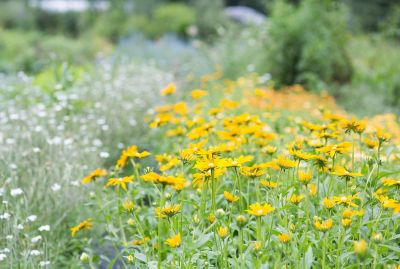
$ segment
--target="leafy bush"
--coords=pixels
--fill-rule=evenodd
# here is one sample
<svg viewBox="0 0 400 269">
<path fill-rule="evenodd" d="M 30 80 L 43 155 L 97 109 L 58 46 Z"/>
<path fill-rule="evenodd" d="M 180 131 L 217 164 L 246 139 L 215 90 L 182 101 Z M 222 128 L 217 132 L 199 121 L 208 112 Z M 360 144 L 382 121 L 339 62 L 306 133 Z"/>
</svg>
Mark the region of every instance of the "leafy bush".
<svg viewBox="0 0 400 269">
<path fill-rule="evenodd" d="M 93 59 L 99 51 L 109 51 L 109 44 L 98 37 L 87 36 L 83 37 L 78 40 L 72 39 L 59 35 L 54 36 L 44 35 L 38 32 L 33 31 L 27 32 L 16 30 L 2 30 L 0 27 L 0 72 L 24 71 L 30 73 L 34 73 L 39 72 L 50 63 L 55 62 L 61 62 L 65 61 L 77 64 L 84 64 Z"/>
<path fill-rule="evenodd" d="M 267 43 L 267 60 L 266 64 L 273 77 L 279 85 L 288 85 L 298 83 L 306 85 L 310 88 L 320 88 L 320 82 L 346 82 L 350 80 L 352 72 L 352 66 L 345 50 L 346 44 L 346 34 L 343 14 L 342 10 L 338 8 L 328 1 L 304 0 L 298 8 L 278 0 L 273 8 L 269 33 L 270 42 Z"/>
<path fill-rule="evenodd" d="M 205 38 L 212 39 L 216 36 L 218 28 L 227 24 L 227 18 L 224 16 L 223 11 L 224 4 L 222 0 L 192 0 L 194 9 L 196 10 L 196 24 L 200 37 Z"/>
</svg>

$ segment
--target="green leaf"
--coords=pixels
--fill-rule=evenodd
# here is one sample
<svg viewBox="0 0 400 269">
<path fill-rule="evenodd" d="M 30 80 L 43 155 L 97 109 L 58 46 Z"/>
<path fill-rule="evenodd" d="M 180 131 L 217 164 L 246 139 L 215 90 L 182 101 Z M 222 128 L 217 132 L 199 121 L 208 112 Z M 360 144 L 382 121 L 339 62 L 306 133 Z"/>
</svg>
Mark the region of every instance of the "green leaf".
<svg viewBox="0 0 400 269">
<path fill-rule="evenodd" d="M 306 252 L 304 259 L 305 260 L 304 264 L 306 269 L 310 269 L 313 263 L 314 259 L 312 248 L 313 247 L 309 246 L 307 251 Z"/>
<path fill-rule="evenodd" d="M 147 260 L 146 255 L 145 255 L 141 253 L 135 253 L 134 255 L 136 259 L 137 259 L 143 262 L 147 262 Z"/>
</svg>

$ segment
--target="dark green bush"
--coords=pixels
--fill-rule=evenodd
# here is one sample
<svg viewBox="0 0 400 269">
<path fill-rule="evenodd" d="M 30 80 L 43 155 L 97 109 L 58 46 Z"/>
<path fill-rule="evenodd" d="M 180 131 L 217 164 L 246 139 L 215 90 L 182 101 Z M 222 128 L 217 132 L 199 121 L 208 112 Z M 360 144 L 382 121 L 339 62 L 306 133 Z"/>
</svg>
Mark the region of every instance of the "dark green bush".
<svg viewBox="0 0 400 269">
<path fill-rule="evenodd" d="M 151 23 L 151 28 L 149 29 L 150 35 L 154 37 L 158 37 L 165 33 L 170 32 L 177 33 L 178 35 L 185 36 L 187 27 L 195 23 L 195 13 L 193 9 L 189 6 L 184 4 L 176 3 L 161 5 L 155 9 L 153 15 Z"/>
<path fill-rule="evenodd" d="M 345 22 L 342 10 L 330 1 L 324 0 L 305 0 L 297 7 L 286 3 L 282 1 L 277 1 L 273 7 L 270 21 L 269 40 L 267 43 L 267 56 L 266 65 L 273 78 L 278 85 L 289 85 L 299 83 L 305 85 L 309 88 L 318 88 L 323 87 L 324 83 L 343 83 L 347 82 L 351 79 L 352 71 L 352 66 L 345 49 L 347 40 Z"/>
</svg>

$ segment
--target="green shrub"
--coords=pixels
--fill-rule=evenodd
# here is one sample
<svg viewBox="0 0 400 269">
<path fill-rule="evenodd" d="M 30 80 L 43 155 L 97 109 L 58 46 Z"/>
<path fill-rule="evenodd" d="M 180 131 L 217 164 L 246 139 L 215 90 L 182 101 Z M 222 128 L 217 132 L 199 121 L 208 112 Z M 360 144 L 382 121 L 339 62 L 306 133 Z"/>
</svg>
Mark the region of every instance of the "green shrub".
<svg viewBox="0 0 400 269">
<path fill-rule="evenodd" d="M 72 39 L 59 35 L 51 36 L 41 34 L 43 33 L 32 31 L 6 30 L 0 29 L 0 72 L 24 71 L 30 73 L 36 73 L 47 67 L 51 63 L 70 62 L 76 64 L 85 64 L 93 59 L 99 51 L 107 51 L 109 45 L 97 37 L 86 36 L 82 37 L 78 40 Z"/>
<path fill-rule="evenodd" d="M 297 7 L 285 3 L 281 1 L 277 1 L 273 7 L 270 27 L 269 32 L 269 42 L 267 42 L 267 56 L 266 65 L 268 70 L 278 85 L 287 85 L 299 83 L 305 85 L 309 88 L 322 88 L 325 82 L 345 83 L 351 80 L 352 66 L 345 50 L 346 46 L 346 30 L 344 20 L 343 11 L 335 6 L 329 1 L 309 0 L 305 0 Z"/>
<path fill-rule="evenodd" d="M 176 3 L 161 5 L 154 10 L 153 17 L 151 23 L 151 27 L 148 29 L 150 36 L 158 37 L 165 33 L 170 32 L 176 33 L 182 36 L 185 36 L 187 27 L 195 23 L 195 13 L 193 9 L 189 6 L 184 4 Z"/>
<path fill-rule="evenodd" d="M 196 12 L 196 26 L 198 29 L 198 33 L 201 38 L 211 40 L 215 37 L 218 32 L 218 28 L 226 26 L 228 24 L 228 20 L 223 12 L 224 4 L 223 0 L 192 0 L 193 6 Z"/>
</svg>

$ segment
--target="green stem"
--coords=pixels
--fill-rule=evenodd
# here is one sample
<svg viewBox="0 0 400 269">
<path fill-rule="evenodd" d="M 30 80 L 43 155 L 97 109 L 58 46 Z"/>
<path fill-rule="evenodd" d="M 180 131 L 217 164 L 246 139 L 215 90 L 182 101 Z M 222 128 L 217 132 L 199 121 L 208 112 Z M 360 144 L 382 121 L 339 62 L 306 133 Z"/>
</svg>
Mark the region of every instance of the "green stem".
<svg viewBox="0 0 400 269">
<path fill-rule="evenodd" d="M 157 224 L 158 232 L 158 259 L 157 268 L 160 269 L 161 269 L 162 253 L 162 242 L 161 238 L 162 230 L 162 218 L 160 217 Z M 159 202 L 160 206 L 160 208 L 162 208 L 164 204 L 164 185 L 161 190 Z"/>
</svg>

